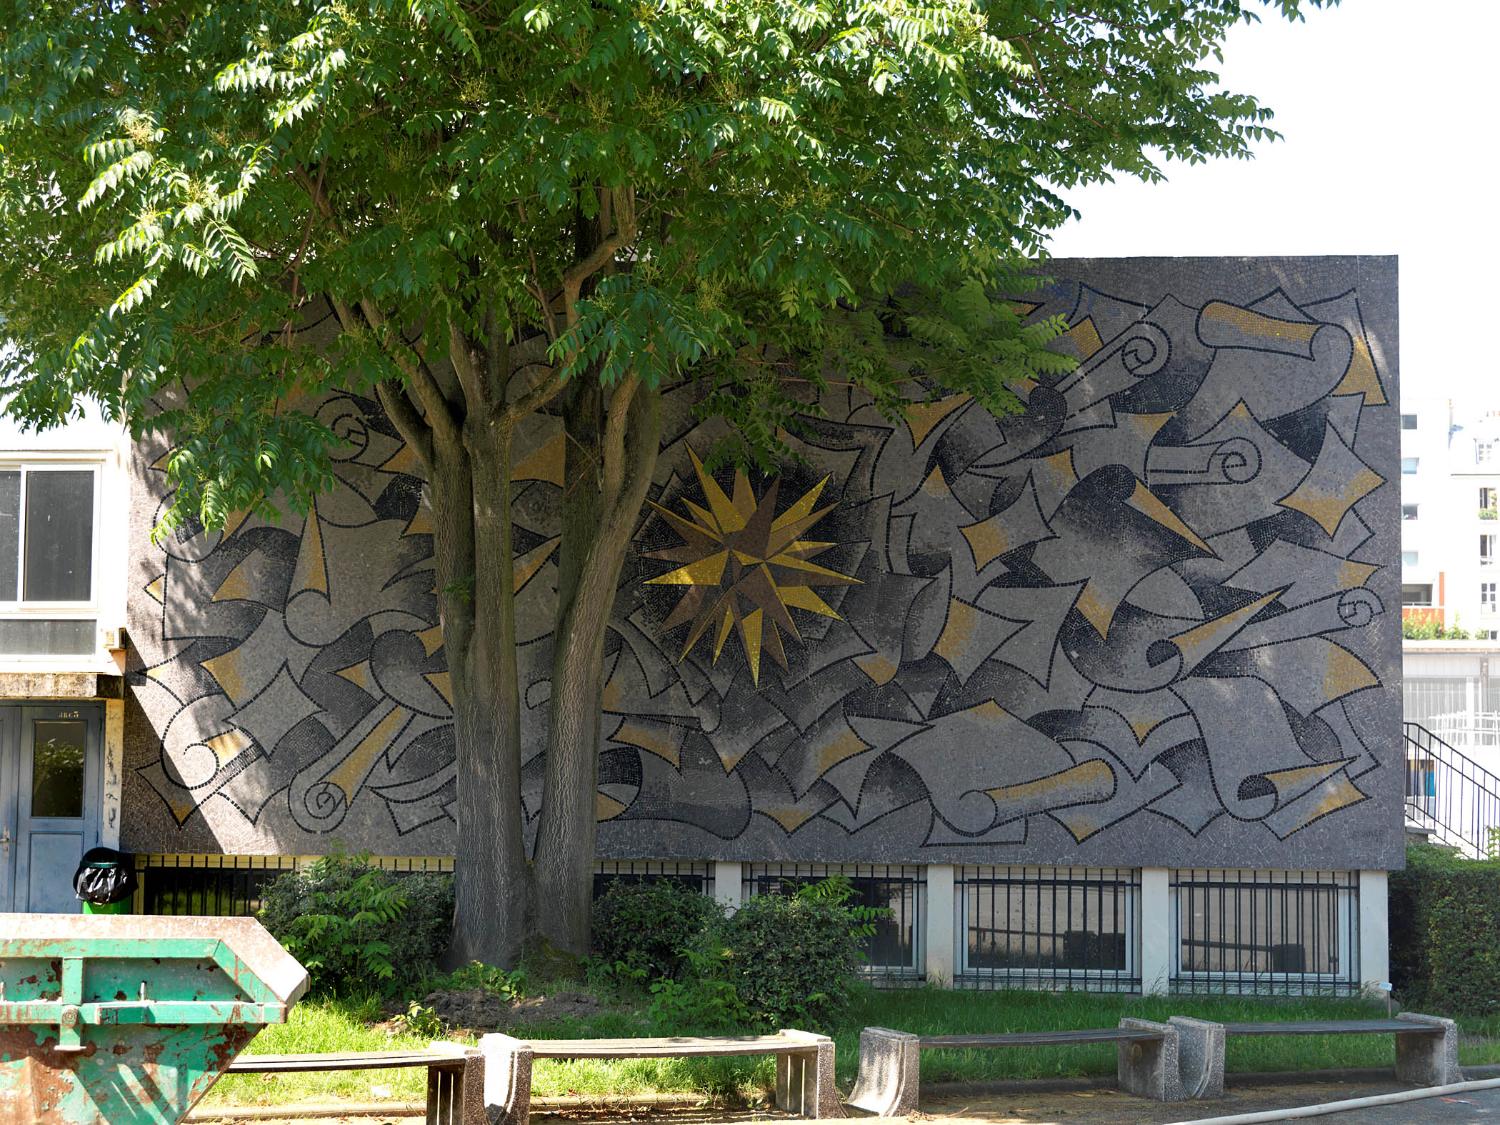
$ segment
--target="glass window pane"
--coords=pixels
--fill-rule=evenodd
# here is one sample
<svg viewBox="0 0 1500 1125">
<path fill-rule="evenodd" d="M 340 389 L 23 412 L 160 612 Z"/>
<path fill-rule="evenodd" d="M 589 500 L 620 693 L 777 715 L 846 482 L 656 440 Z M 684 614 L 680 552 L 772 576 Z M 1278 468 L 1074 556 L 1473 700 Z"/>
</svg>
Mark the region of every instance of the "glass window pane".
<svg viewBox="0 0 1500 1125">
<path fill-rule="evenodd" d="M 93 619 L 6 619 L 0 621 L 0 654 L 41 656 L 92 655 L 96 652 L 97 621 Z"/>
<path fill-rule="evenodd" d="M 27 472 L 24 601 L 88 601 L 91 597 L 91 572 L 94 474 L 87 470 Z"/>
<path fill-rule="evenodd" d="M 0 471 L 0 601 L 12 601 L 16 599 L 18 585 L 21 473 L 17 470 Z"/>
<path fill-rule="evenodd" d="M 33 724 L 33 764 L 31 802 L 31 816 L 77 818 L 83 816 L 83 802 L 86 723 L 76 720 L 38 721 Z"/>
</svg>

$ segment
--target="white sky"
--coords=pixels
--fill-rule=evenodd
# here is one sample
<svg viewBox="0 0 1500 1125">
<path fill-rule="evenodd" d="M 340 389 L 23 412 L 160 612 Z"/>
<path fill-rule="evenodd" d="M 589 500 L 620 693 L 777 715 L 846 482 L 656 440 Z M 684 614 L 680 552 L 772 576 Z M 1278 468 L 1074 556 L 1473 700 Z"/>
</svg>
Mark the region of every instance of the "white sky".
<svg viewBox="0 0 1500 1125">
<path fill-rule="evenodd" d="M 1237 28 L 1226 45 L 1222 75 L 1226 89 L 1253 94 L 1277 113 L 1272 124 L 1285 139 L 1259 146 L 1253 161 L 1225 160 L 1197 166 L 1171 165 L 1165 185 L 1125 180 L 1072 193 L 1069 200 L 1084 216 L 1059 232 L 1050 246 L 1054 256 L 1396 254 L 1400 256 L 1401 373 L 1404 398 L 1452 397 L 1479 409 L 1500 409 L 1500 369 L 1483 340 L 1499 318 L 1496 267 L 1500 264 L 1500 138 L 1493 113 L 1500 100 L 1500 0 L 1345 0 L 1339 8 L 1309 11 L 1305 23 L 1287 23 L 1267 8 L 1260 24 Z"/>
</svg>

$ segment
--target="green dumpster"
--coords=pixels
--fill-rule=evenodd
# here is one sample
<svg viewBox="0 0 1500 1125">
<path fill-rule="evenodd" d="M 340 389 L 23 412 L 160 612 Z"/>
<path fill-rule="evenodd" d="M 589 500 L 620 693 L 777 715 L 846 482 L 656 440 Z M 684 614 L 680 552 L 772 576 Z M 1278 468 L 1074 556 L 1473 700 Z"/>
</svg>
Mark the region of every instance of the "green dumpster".
<svg viewBox="0 0 1500 1125">
<path fill-rule="evenodd" d="M 0 914 L 0 1125 L 161 1125 L 180 1121 L 263 1025 L 281 1022 L 307 985 L 307 973 L 254 919 L 240 918 Z"/>
</svg>

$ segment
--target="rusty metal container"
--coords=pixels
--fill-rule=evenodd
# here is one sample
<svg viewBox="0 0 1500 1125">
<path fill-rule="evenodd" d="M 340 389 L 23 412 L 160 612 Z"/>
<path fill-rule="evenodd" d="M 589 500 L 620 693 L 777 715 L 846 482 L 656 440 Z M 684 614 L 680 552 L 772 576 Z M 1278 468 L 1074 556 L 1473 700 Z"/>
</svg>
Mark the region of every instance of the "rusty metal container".
<svg viewBox="0 0 1500 1125">
<path fill-rule="evenodd" d="M 179 1122 L 264 1024 L 281 1023 L 307 986 L 307 972 L 254 919 L 238 918 L 0 914 L 0 1125 L 156 1125 Z"/>
</svg>

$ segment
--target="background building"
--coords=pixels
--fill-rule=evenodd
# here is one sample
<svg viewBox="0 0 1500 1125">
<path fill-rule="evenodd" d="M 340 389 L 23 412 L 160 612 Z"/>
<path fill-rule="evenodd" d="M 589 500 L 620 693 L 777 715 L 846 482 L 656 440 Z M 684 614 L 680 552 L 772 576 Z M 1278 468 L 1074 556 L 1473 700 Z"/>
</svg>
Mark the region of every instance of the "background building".
<svg viewBox="0 0 1500 1125">
<path fill-rule="evenodd" d="M 1029 298 L 1032 316 L 1064 315 L 1078 371 L 1025 390 L 1025 414 L 995 419 L 965 396 L 913 393 L 903 418 L 889 419 L 849 392 L 829 391 L 791 463 L 773 480 L 706 472 L 699 459 L 715 439 L 684 390 L 671 392 L 653 497 L 621 584 L 607 652 L 598 806 L 601 874 L 687 878 L 729 901 L 838 869 L 896 913 L 874 947 L 878 971 L 977 986 L 1351 991 L 1385 979 L 1385 872 L 1403 861 L 1397 543 L 1400 470 L 1394 260 L 1329 258 L 1052 262 L 1056 283 Z M 17 774 L 16 837 L 26 849 L 66 819 L 80 847 L 94 832 L 144 856 L 143 910 L 247 909 L 266 874 L 337 846 L 374 853 L 394 867 L 445 866 L 453 849 L 453 745 L 426 513 L 412 460 L 373 401 L 339 393 L 318 414 L 342 438 L 336 485 L 305 518 L 150 536 L 165 500 L 164 442 L 130 449 L 129 553 L 100 563 L 124 574 L 129 646 L 122 707 L 107 700 L 120 681 L 99 679 L 76 720 L 102 729 L 42 791 Z M 537 814 L 562 437 L 543 419 L 524 437 L 516 501 L 529 824 Z M 63 793 L 86 815 L 37 819 L 37 799 Z M 770 578 L 746 584 L 722 561 L 731 546 Z M 56 758 L 42 731 L 16 744 L 34 763 Z M 34 906 L 37 864 L 11 901 Z M 76 845 L 56 843 L 50 863 L 71 870 Z"/>
</svg>

